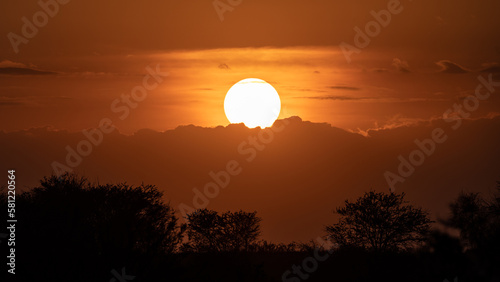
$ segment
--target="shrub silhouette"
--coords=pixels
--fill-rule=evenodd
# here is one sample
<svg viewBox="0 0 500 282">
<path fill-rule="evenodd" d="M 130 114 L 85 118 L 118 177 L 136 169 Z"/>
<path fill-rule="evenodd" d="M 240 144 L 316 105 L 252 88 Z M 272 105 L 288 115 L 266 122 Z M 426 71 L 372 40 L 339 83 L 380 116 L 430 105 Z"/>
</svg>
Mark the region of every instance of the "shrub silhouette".
<svg viewBox="0 0 500 282">
<path fill-rule="evenodd" d="M 226 212 L 219 215 L 216 211 L 205 209 L 200 209 L 187 215 L 188 222 L 186 228 L 186 232 L 189 242 L 184 244 L 182 249 L 185 251 L 200 252 L 217 252 L 240 251 L 247 251 L 251 249 L 260 234 L 260 226 L 261 218 L 257 217 L 256 212 L 246 212 L 242 211 L 234 212 Z"/>
<path fill-rule="evenodd" d="M 450 204 L 451 215 L 449 219 L 442 221 L 447 225 L 459 229 L 461 238 L 467 247 L 473 249 L 488 249 L 494 246 L 498 246 L 498 238 L 500 238 L 500 184 L 498 192 L 496 196 L 490 200 L 483 199 L 478 193 L 462 193 L 454 202 Z"/>
<path fill-rule="evenodd" d="M 174 211 L 169 205 L 163 203 L 162 194 L 156 187 L 149 185 L 134 187 L 126 184 L 106 185 L 92 185 L 84 178 L 67 174 L 59 178 L 54 176 L 42 179 L 41 186 L 19 196 L 17 200 L 17 213 L 18 221 L 23 223 L 18 226 L 19 255 L 23 260 L 24 270 L 18 271 L 26 275 L 33 275 L 33 280 L 41 273 L 51 273 L 55 281 L 78 281 L 78 279 L 90 281 L 98 276 L 100 280 L 109 276 L 111 269 L 120 269 L 127 266 L 130 272 L 151 267 L 159 256 L 174 252 L 182 237 Z"/>
<path fill-rule="evenodd" d="M 269 253 L 289 253 L 296 252 L 301 249 L 299 243 L 294 242 L 286 243 L 276 243 L 270 242 L 266 240 L 261 240 L 251 245 L 250 250 L 254 252 Z"/>
<path fill-rule="evenodd" d="M 462 192 L 450 205 L 451 215 L 446 219 L 440 221 L 446 226 L 458 229 L 460 233 L 460 241 L 461 245 L 465 250 L 465 255 L 470 273 L 474 273 L 473 277 L 475 281 L 500 281 L 500 271 L 498 268 L 500 261 L 498 254 L 500 250 L 500 183 L 499 181 L 496 193 L 489 199 L 481 196 L 479 193 L 468 193 Z"/>
<path fill-rule="evenodd" d="M 453 214 L 443 223 L 460 230 L 461 240 L 441 231 L 428 232 L 430 223 L 427 213 L 404 202 L 404 195 L 368 192 L 353 202 L 345 201 L 345 206 L 335 209 L 341 217 L 338 223 L 326 227 L 330 241 L 353 248 L 330 249 L 313 241 L 305 243 L 273 243 L 259 239 L 261 218 L 256 213 L 240 211 L 219 213 L 208 209 L 198 210 L 188 215 L 188 223 L 180 227 L 172 208 L 164 202 L 158 188 L 148 185 L 132 186 L 125 184 L 92 184 L 84 178 L 68 174 L 60 178 L 53 177 L 44 178 L 38 187 L 16 196 L 16 278 L 20 281 L 132 281 L 114 277 L 111 270 L 134 277 L 133 281 L 281 281 L 285 271 L 298 269 L 309 275 L 308 281 L 440 281 L 446 278 L 450 281 L 455 277 L 468 281 L 500 281 L 498 249 L 500 205 L 500 193 L 487 201 L 476 194 L 462 194 L 450 207 Z M 322 254 L 327 251 L 331 251 L 326 260 L 318 260 L 317 270 L 309 272 L 311 261 L 318 252 Z M 0 186 L 0 208 L 7 210 L 7 201 L 5 188 Z M 427 239 L 427 247 L 416 250 L 409 248 Z M 1 237 L 0 252 L 8 254 L 8 246 Z M 8 281 L 9 275 L 4 271 L 0 276 L 0 281 Z M 294 272 L 287 281 L 299 281 Z M 385 252 L 405 249 L 410 251 Z M 469 248 L 464 252 L 463 244 Z"/>
<path fill-rule="evenodd" d="M 354 202 L 345 201 L 345 206 L 335 210 L 341 217 L 338 223 L 326 227 L 327 236 L 342 247 L 357 247 L 377 251 L 383 251 L 405 249 L 425 240 L 425 237 L 428 232 L 431 223 L 427 213 L 420 209 L 407 204 L 404 200 L 405 193 L 400 195 L 393 193 L 388 194 L 371 191 L 366 193 Z"/>
</svg>

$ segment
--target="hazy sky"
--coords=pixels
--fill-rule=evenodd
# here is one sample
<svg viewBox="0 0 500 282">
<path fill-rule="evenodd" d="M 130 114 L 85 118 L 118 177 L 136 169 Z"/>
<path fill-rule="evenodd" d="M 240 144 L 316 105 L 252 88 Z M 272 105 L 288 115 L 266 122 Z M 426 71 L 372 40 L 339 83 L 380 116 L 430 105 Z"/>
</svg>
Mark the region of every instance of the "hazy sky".
<svg viewBox="0 0 500 282">
<path fill-rule="evenodd" d="M 435 127 L 443 127 L 451 140 L 437 150 L 397 191 L 407 192 L 411 201 L 431 210 L 433 217 L 442 216 L 448 204 L 461 190 L 488 191 L 498 179 L 500 102 L 498 84 L 489 97 L 478 102 L 462 130 L 455 131 L 450 123 L 442 120 L 443 114 L 456 104 L 462 105 L 484 80 L 500 81 L 500 0 L 479 1 L 451 0 L 420 1 L 370 0 L 359 1 L 303 0 L 147 0 L 141 1 L 53 0 L 29 1 L 1 0 L 0 5 L 0 151 L 2 169 L 16 168 L 21 189 L 35 185 L 40 178 L 53 172 L 53 161 L 64 162 L 68 146 L 76 148 L 84 138 L 81 130 L 98 127 L 103 118 L 109 118 L 119 131 L 109 135 L 73 170 L 94 179 L 159 185 L 174 205 L 193 200 L 193 187 L 202 187 L 209 179 L 208 172 L 222 169 L 229 160 L 236 159 L 246 164 L 241 177 L 235 177 L 230 188 L 207 207 L 222 210 L 233 209 L 257 210 L 262 217 L 265 237 L 275 240 L 307 240 L 322 234 L 324 225 L 334 222 L 331 211 L 347 198 L 354 199 L 370 189 L 389 191 L 383 172 L 398 170 L 400 155 L 408 156 L 416 147 L 414 138 L 428 138 Z M 229 126 L 224 113 L 224 97 L 232 85 L 246 78 L 259 78 L 273 84 L 282 101 L 281 119 L 295 116 L 295 123 L 252 162 L 247 164 L 237 146 L 256 132 L 237 125 Z M 221 4 L 230 9 L 221 14 Z"/>
<path fill-rule="evenodd" d="M 453 124 L 441 121 L 425 122 L 415 125 L 371 132 L 371 137 L 365 137 L 324 124 L 306 122 L 294 117 L 284 127 L 266 144 L 259 141 L 259 151 L 249 144 L 249 138 L 260 136 L 259 129 L 248 129 L 241 125 L 212 128 L 186 126 L 160 133 L 150 130 L 142 130 L 131 136 L 115 133 L 105 135 L 102 144 L 94 146 L 90 155 L 84 157 L 73 170 L 90 178 L 90 182 L 113 183 L 125 181 L 130 184 L 144 183 L 157 185 L 165 194 L 165 199 L 182 215 L 181 203 L 194 209 L 194 202 L 219 211 L 256 211 L 263 219 L 263 238 L 277 242 L 288 242 L 294 240 L 308 241 L 324 234 L 324 226 L 337 220 L 332 211 L 347 199 L 353 200 L 371 189 L 389 193 L 389 187 L 384 176 L 386 170 L 398 174 L 399 154 L 408 159 L 409 153 L 418 148 L 413 141 L 428 139 L 435 128 L 442 128 L 448 137 L 445 143 L 437 145 L 434 154 L 429 157 L 402 183 L 398 182 L 394 187 L 396 193 L 404 192 L 411 203 L 429 211 L 432 219 L 445 218 L 449 213 L 448 204 L 462 191 L 490 193 L 500 178 L 500 117 L 465 121 L 458 131 L 452 129 Z M 75 150 L 83 138 L 82 134 L 43 128 L 0 134 L 1 170 L 16 168 L 18 191 L 24 191 L 39 184 L 41 178 L 52 173 L 52 165 L 54 161 L 67 166 L 67 146 Z M 206 185 L 214 181 L 210 173 L 221 173 L 232 160 L 237 162 L 240 173 L 232 177 L 224 188 L 219 188 L 217 196 L 195 196 L 193 189 L 204 193 Z"/>
<path fill-rule="evenodd" d="M 247 77 L 256 77 L 266 80 L 278 90 L 283 104 L 282 117 L 298 115 L 307 120 L 330 123 L 354 131 L 439 117 L 450 105 L 474 91 L 479 71 L 495 65 L 500 59 L 500 19 L 495 15 L 500 7 L 499 1 L 400 1 L 399 10 L 361 52 L 352 54 L 349 64 L 339 46 L 343 42 L 355 46 L 355 27 L 365 28 L 374 18 L 371 12 L 387 10 L 389 1 L 243 1 L 231 11 L 224 12 L 222 22 L 212 1 L 70 1 L 66 4 L 58 4 L 58 11 L 28 39 L 18 45 L 16 54 L 12 45 L 12 33 L 23 37 L 23 16 L 33 23 L 33 17 L 42 9 L 36 1 L 6 1 L 0 4 L 1 17 L 0 66 L 3 70 L 0 75 L 0 129 L 11 130 L 49 125 L 54 127 L 75 130 L 96 126 L 102 117 L 111 117 L 122 132 L 131 133 L 142 128 L 165 130 L 184 124 L 211 126 L 228 124 L 222 105 L 227 90 L 236 82 Z M 111 109 L 112 102 L 141 83 L 147 66 L 158 66 L 170 75 L 121 121 Z M 490 99 L 474 115 L 484 115 L 498 110 L 498 99 Z M 32 68 L 43 72 L 19 74 L 8 67 Z M 21 116 L 15 119 L 9 119 L 13 115 Z M 34 18 L 43 22 L 43 17 Z"/>
</svg>

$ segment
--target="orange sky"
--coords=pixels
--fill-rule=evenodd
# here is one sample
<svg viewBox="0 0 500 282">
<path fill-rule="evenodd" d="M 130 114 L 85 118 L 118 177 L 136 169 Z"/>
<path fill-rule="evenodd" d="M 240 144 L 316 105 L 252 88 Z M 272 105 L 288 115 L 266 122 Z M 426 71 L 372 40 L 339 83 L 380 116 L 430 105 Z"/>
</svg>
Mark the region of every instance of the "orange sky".
<svg viewBox="0 0 500 282">
<path fill-rule="evenodd" d="M 428 66 L 414 67 L 408 62 L 408 73 L 397 68 L 396 59 L 386 55 L 379 55 L 377 59 L 367 60 L 363 66 L 346 63 L 338 50 L 327 47 L 292 47 L 286 48 L 239 48 L 185 51 L 167 51 L 158 53 L 118 56 L 93 55 L 84 58 L 80 64 L 65 58 L 54 58 L 51 63 L 54 67 L 48 69 L 36 68 L 56 73 L 39 75 L 5 75 L 0 77 L 1 99 L 1 128 L 8 131 L 49 125 L 61 129 L 78 130 L 96 126 L 101 118 L 108 117 L 114 120 L 120 131 L 130 134 L 142 128 L 149 128 L 161 131 L 185 124 L 205 126 L 227 125 L 228 121 L 224 115 L 223 102 L 227 90 L 241 78 L 256 77 L 266 80 L 276 88 L 281 97 L 283 107 L 280 118 L 297 115 L 307 120 L 330 123 L 336 126 L 351 130 L 374 128 L 386 125 L 400 124 L 439 117 L 452 104 L 475 90 L 480 69 L 485 68 L 480 64 L 467 66 L 472 72 L 460 74 L 441 73 L 441 67 L 432 62 Z M 125 120 L 121 121 L 111 107 L 112 102 L 123 94 L 129 95 L 134 87 L 142 84 L 143 77 L 147 74 L 146 67 L 155 68 L 157 64 L 169 75 L 158 87 L 148 92 L 146 99 L 133 108 Z M 497 110 L 499 99 L 493 98 L 484 102 L 474 116 L 482 116 Z M 0 66 L 21 65 L 8 61 L 3 61 Z M 21 114 L 22 118 L 12 120 L 7 117 Z M 99 71 L 100 64 L 105 64 L 107 69 Z"/>
<path fill-rule="evenodd" d="M 129 134 L 142 128 L 165 130 L 184 124 L 211 126 L 228 124 L 222 106 L 225 93 L 235 82 L 248 77 L 257 77 L 270 82 L 280 93 L 283 104 L 282 117 L 298 115 L 307 120 L 326 122 L 351 130 L 361 130 L 440 116 L 447 107 L 474 89 L 479 71 L 500 61 L 500 44 L 498 39 L 500 20 L 495 13 L 500 7 L 498 1 L 475 2 L 465 1 L 400 2 L 400 10 L 360 54 L 353 54 L 351 64 L 347 62 L 338 45 L 342 42 L 354 44 L 355 27 L 363 27 L 374 18 L 370 12 L 386 9 L 389 1 L 313 1 L 244 1 L 232 11 L 224 13 L 224 21 L 220 21 L 211 1 L 188 2 L 151 0 L 140 2 L 71 1 L 67 4 L 59 4 L 59 11 L 25 44 L 20 44 L 17 55 L 6 35 L 0 42 L 0 68 L 15 66 L 53 72 L 45 75 L 10 75 L 6 70 L 0 77 L 0 128 L 8 131 L 45 125 L 72 130 L 94 127 L 102 117 L 114 118 L 109 105 L 123 93 L 128 93 L 143 80 L 146 66 L 159 64 L 170 76 L 143 101 L 125 121 L 115 123 L 121 131 Z M 35 2 L 3 1 L 0 5 L 3 22 L 0 28 L 1 33 L 22 35 L 23 17 L 30 19 L 42 8 Z M 485 115 L 498 109 L 498 102 L 494 100 L 483 106 L 475 115 Z M 446 71 L 461 68 L 465 74 L 440 73 L 443 67 L 436 64 L 444 60 L 449 61 Z M 9 119 L 13 115 L 23 115 L 15 120 Z"/>
<path fill-rule="evenodd" d="M 220 17 L 211 0 L 191 1 L 170 0 L 118 1 L 43 0 L 52 4 L 49 16 L 43 17 L 43 9 L 37 1 L 2 0 L 0 5 L 0 145 L 1 169 L 14 165 L 19 171 L 20 187 L 33 187 L 38 179 L 52 172 L 51 162 L 64 160 L 67 146 L 75 146 L 82 138 L 82 129 L 96 128 L 104 117 L 110 119 L 119 131 L 112 134 L 74 171 L 105 181 L 143 182 L 160 185 L 174 204 L 190 200 L 192 188 L 206 183 L 208 172 L 219 168 L 232 158 L 238 158 L 237 145 L 256 131 L 228 125 L 223 106 L 225 94 L 234 83 L 246 78 L 259 78 L 271 83 L 280 95 L 282 106 L 280 119 L 298 116 L 294 127 L 245 169 L 246 174 L 234 181 L 232 190 L 219 198 L 208 208 L 257 210 L 262 217 L 265 236 L 274 240 L 308 240 L 320 234 L 324 224 L 332 223 L 331 210 L 348 197 L 353 198 L 372 188 L 387 192 L 384 171 L 397 169 L 399 154 L 409 154 L 415 147 L 414 138 L 427 138 L 435 126 L 446 126 L 451 140 L 397 190 L 408 192 L 411 200 L 431 210 L 434 216 L 444 214 L 448 203 L 460 190 L 487 191 L 499 177 L 498 129 L 500 108 L 499 88 L 472 113 L 464 130 L 454 131 L 441 119 L 445 111 L 474 93 L 480 76 L 500 82 L 500 1 L 431 0 L 427 1 L 365 0 L 361 1 L 245 0 Z M 384 11 L 398 9 L 363 48 L 356 44 L 357 27 L 363 29 Z M 154 83 L 141 101 L 122 100 L 145 82 Z M 340 45 L 358 46 L 359 52 L 346 57 Z M 33 31 L 25 22 L 46 21 Z M 146 77 L 156 70 L 164 75 L 151 80 Z M 191 124 L 199 127 L 181 127 Z"/>
</svg>

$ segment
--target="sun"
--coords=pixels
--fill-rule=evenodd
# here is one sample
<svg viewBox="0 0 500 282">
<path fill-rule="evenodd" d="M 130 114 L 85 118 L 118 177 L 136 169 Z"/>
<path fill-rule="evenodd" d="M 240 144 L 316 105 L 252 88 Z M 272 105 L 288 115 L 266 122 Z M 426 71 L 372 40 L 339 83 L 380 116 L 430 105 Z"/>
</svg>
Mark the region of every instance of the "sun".
<svg viewBox="0 0 500 282">
<path fill-rule="evenodd" d="M 263 80 L 255 78 L 248 78 L 238 82 L 231 87 L 227 93 L 224 102 L 224 107 L 225 113 L 230 123 L 244 123 L 247 127 L 252 128 L 260 126 L 261 128 L 270 127 L 278 117 L 281 109 L 281 103 L 279 95 L 272 85 Z"/>
</svg>

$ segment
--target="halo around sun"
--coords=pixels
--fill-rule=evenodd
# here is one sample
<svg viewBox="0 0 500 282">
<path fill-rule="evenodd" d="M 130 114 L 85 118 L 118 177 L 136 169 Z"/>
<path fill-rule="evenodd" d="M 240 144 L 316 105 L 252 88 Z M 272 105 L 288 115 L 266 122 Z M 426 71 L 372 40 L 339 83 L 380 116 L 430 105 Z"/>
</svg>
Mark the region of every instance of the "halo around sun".
<svg viewBox="0 0 500 282">
<path fill-rule="evenodd" d="M 279 95 L 272 85 L 263 80 L 255 78 L 248 78 L 238 82 L 231 87 L 227 93 L 224 102 L 224 108 L 226 116 L 231 123 L 244 123 L 247 127 L 252 128 L 260 126 L 261 128 L 270 127 L 278 117 L 281 109 L 281 103 Z"/>
</svg>

